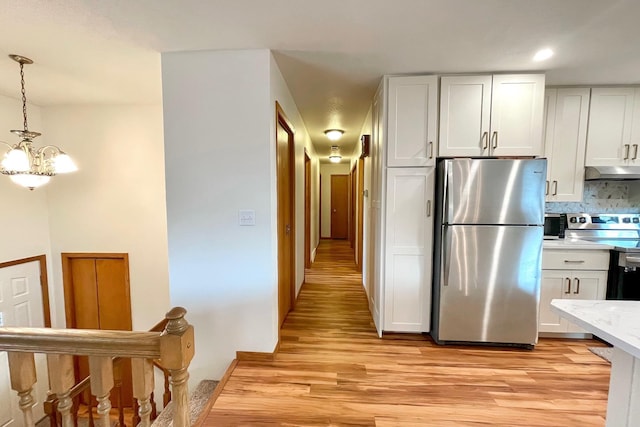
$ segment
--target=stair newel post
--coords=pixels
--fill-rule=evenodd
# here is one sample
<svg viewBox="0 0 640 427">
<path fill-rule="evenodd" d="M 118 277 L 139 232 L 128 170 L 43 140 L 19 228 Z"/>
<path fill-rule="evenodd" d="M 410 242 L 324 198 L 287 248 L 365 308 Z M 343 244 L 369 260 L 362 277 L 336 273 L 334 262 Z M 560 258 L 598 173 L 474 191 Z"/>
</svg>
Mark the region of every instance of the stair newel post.
<svg viewBox="0 0 640 427">
<path fill-rule="evenodd" d="M 171 376 L 170 382 L 172 387 L 172 400 L 175 406 L 173 417 L 173 427 L 190 427 L 188 388 L 188 367 L 194 355 L 194 329 L 184 318 L 186 311 L 183 307 L 175 307 L 166 314 L 167 325 L 161 337 L 160 348 L 162 365 L 170 372 Z"/>
<path fill-rule="evenodd" d="M 19 397 L 19 406 L 23 413 L 24 421 L 24 425 L 30 427 L 35 425 L 33 417 L 32 408 L 35 403 L 32 393 L 32 386 L 37 382 L 34 354 L 28 353 L 8 352 L 8 358 L 11 384 L 11 388 L 16 391 Z"/>
<path fill-rule="evenodd" d="M 132 358 L 132 372 L 133 394 L 139 405 L 138 414 L 140 421 L 138 426 L 143 427 L 149 427 L 151 424 L 151 418 L 152 406 L 150 401 L 154 386 L 154 379 L 153 364 L 152 360 L 140 358 Z"/>
<path fill-rule="evenodd" d="M 91 393 L 96 397 L 97 403 L 97 415 L 98 413 L 97 425 L 101 427 L 110 427 L 110 422 L 109 413 L 112 406 L 109 398 L 111 390 L 114 386 L 113 363 L 113 359 L 108 356 L 89 356 L 89 365 L 91 380 Z"/>
<path fill-rule="evenodd" d="M 49 380 L 51 392 L 56 394 L 58 398 L 58 403 L 57 408 L 61 415 L 61 423 L 62 427 L 73 427 L 73 418 L 71 413 L 71 409 L 73 404 L 70 396 L 70 392 L 75 383 L 73 360 L 73 356 L 64 354 L 47 354 L 47 361 L 49 376 Z"/>
</svg>

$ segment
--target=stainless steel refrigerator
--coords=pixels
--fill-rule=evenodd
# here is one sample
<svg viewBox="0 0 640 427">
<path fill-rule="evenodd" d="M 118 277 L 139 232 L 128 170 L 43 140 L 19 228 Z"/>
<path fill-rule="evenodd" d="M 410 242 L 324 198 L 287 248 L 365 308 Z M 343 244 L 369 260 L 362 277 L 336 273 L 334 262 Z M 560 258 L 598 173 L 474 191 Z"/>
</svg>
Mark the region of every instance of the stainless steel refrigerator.
<svg viewBox="0 0 640 427">
<path fill-rule="evenodd" d="M 432 337 L 440 344 L 467 342 L 531 347 L 537 343 L 545 196 L 546 159 L 464 159 L 445 159 L 438 163 L 435 244 Z"/>
</svg>

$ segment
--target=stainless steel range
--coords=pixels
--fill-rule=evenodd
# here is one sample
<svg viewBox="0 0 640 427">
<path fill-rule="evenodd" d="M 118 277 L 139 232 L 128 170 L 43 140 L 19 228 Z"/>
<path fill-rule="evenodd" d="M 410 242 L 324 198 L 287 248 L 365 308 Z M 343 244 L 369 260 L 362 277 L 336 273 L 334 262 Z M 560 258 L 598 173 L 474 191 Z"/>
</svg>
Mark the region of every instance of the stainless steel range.
<svg viewBox="0 0 640 427">
<path fill-rule="evenodd" d="M 607 284 L 607 299 L 640 300 L 640 214 L 567 214 L 567 223 L 566 238 L 570 238 L 594 241 L 612 246 L 608 279 Z"/>
</svg>

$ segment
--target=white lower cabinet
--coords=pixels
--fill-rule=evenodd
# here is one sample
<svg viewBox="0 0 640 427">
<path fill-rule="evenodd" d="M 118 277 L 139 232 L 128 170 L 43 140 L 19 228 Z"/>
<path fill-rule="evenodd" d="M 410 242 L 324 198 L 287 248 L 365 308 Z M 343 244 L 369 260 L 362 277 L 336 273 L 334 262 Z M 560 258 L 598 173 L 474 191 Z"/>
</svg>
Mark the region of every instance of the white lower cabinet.
<svg viewBox="0 0 640 427">
<path fill-rule="evenodd" d="M 543 265 L 540 297 L 539 328 L 539 333 L 587 333 L 571 322 L 561 317 L 551 310 L 550 304 L 553 299 L 605 300 L 608 271 L 608 251 L 595 250 L 557 251 L 544 249 L 543 254 Z M 564 269 L 558 268 L 564 264 L 565 268 L 569 265 L 575 269 Z"/>
<path fill-rule="evenodd" d="M 383 330 L 393 332 L 430 332 L 433 228 L 434 190 L 434 168 L 387 168 L 385 247 L 385 275 Z"/>
</svg>

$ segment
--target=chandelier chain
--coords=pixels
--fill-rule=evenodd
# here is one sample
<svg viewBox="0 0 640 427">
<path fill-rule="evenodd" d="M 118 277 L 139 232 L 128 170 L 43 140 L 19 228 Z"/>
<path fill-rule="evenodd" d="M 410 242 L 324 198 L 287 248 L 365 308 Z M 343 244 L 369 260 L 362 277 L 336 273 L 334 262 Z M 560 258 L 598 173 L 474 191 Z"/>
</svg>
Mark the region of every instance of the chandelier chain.
<svg viewBox="0 0 640 427">
<path fill-rule="evenodd" d="M 28 131 L 27 117 L 26 96 L 25 86 L 24 73 L 24 65 L 21 61 L 20 63 L 21 87 L 22 100 L 23 108 L 24 130 Z"/>
</svg>

